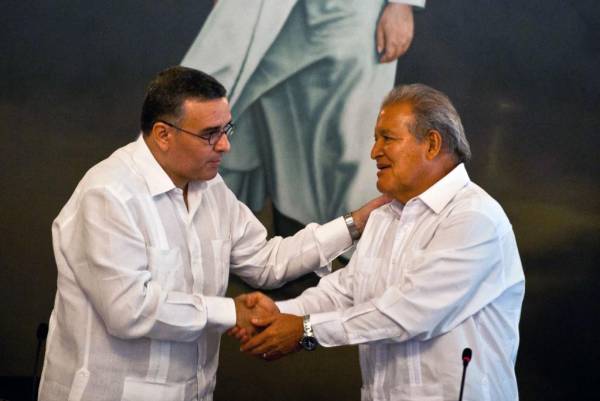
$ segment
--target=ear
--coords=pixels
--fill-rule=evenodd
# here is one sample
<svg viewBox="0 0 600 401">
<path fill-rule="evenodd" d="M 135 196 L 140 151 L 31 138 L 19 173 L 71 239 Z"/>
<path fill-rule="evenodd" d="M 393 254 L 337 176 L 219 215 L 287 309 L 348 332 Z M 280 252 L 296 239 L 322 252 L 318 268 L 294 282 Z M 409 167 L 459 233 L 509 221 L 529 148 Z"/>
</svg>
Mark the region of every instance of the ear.
<svg viewBox="0 0 600 401">
<path fill-rule="evenodd" d="M 150 140 L 154 142 L 158 148 L 159 148 L 163 151 L 167 151 L 169 148 L 172 140 L 172 136 L 173 136 L 171 131 L 167 125 L 161 122 L 156 122 L 153 127 L 149 135 L 150 136 Z"/>
<path fill-rule="evenodd" d="M 425 138 L 428 146 L 426 156 L 428 160 L 432 160 L 440 154 L 442 149 L 442 137 L 438 130 L 430 130 L 427 134 Z"/>
</svg>

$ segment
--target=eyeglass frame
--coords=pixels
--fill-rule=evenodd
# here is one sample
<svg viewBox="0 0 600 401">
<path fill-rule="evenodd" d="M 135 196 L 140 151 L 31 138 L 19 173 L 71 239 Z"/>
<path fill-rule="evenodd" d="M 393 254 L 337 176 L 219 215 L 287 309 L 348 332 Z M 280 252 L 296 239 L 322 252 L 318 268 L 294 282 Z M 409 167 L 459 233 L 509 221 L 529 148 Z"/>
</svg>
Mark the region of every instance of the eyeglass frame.
<svg viewBox="0 0 600 401">
<path fill-rule="evenodd" d="M 202 139 L 207 141 L 209 145 L 215 145 L 221 138 L 225 134 L 229 140 L 234 134 L 235 132 L 235 124 L 230 121 L 221 129 L 216 133 L 212 133 L 207 135 L 203 135 L 186 130 L 178 126 L 162 119 L 158 119 L 154 122 L 160 122 L 165 124 L 182 132 Z M 215 138 L 214 142 L 211 142 L 211 138 Z"/>
</svg>

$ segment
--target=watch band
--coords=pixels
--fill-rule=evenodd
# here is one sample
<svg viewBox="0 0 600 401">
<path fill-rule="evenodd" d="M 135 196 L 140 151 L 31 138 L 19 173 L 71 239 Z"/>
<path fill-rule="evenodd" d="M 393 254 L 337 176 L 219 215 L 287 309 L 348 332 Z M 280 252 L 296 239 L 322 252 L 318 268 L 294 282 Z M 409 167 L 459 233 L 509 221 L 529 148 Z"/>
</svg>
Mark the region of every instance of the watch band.
<svg viewBox="0 0 600 401">
<path fill-rule="evenodd" d="M 310 315 L 304 315 L 303 318 L 303 324 L 304 336 L 314 337 L 311 324 L 310 323 Z"/>
<path fill-rule="evenodd" d="M 346 225 L 350 234 L 352 241 L 355 241 L 359 239 L 361 235 L 357 228 L 351 213 L 348 213 L 343 216 Z"/>
<path fill-rule="evenodd" d="M 303 336 L 300 341 L 300 345 L 307 351 L 313 351 L 318 347 L 318 342 L 314 336 L 310 322 L 310 315 L 305 315 L 303 318 Z"/>
</svg>

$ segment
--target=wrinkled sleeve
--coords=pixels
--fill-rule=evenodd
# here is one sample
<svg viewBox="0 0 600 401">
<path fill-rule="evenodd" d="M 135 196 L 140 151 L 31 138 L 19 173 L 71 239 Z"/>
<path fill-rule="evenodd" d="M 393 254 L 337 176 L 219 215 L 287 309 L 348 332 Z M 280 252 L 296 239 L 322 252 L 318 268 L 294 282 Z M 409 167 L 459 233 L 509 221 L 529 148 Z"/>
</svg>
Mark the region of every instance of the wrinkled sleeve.
<svg viewBox="0 0 600 401">
<path fill-rule="evenodd" d="M 406 271 L 404 280 L 398 285 L 387 287 L 380 296 L 363 303 L 322 313 L 311 314 L 311 321 L 315 335 L 323 346 L 334 346 L 379 341 L 405 341 L 411 339 L 426 340 L 449 331 L 466 319 L 476 313 L 501 294 L 506 287 L 504 263 L 518 263 L 518 257 L 505 261 L 502 238 L 506 235 L 512 235 L 512 231 L 500 233 L 493 221 L 487 216 L 478 212 L 465 212 L 449 218 L 440 226 L 429 244 L 416 259 L 409 262 L 411 266 L 401 266 Z M 315 302 L 305 293 L 295 300 L 301 309 L 307 309 Z M 515 254 L 517 248 L 509 245 L 508 253 Z"/>
<path fill-rule="evenodd" d="M 209 327 L 216 330 L 223 330 L 235 324 L 235 307 L 231 299 L 164 290 L 158 282 L 153 280 L 148 266 L 149 262 L 148 253 L 143 235 L 139 230 L 125 204 L 108 190 L 92 189 L 80 196 L 77 210 L 64 227 L 52 227 L 61 253 L 71 268 L 73 276 L 105 324 L 109 333 L 120 338 L 134 338 L 145 337 L 174 341 L 192 341 L 197 339 L 203 329 Z"/>
<path fill-rule="evenodd" d="M 346 309 L 352 307 L 353 302 L 354 262 L 355 259 L 351 259 L 347 266 L 321 279 L 317 287 L 308 288 L 297 298 L 276 302 L 280 312 L 302 316 L 308 314 L 312 314 Z"/>
<path fill-rule="evenodd" d="M 236 200 L 231 214 L 235 217 L 232 221 L 232 247 L 230 263 L 231 272 L 237 275 L 251 286 L 258 288 L 276 288 L 291 280 L 313 271 L 322 273 L 331 271 L 331 261 L 351 247 L 352 243 L 347 227 L 341 217 L 323 225 L 312 223 L 308 225 L 293 236 L 285 238 L 275 237 L 266 241 L 267 231 L 245 204 Z"/>
</svg>

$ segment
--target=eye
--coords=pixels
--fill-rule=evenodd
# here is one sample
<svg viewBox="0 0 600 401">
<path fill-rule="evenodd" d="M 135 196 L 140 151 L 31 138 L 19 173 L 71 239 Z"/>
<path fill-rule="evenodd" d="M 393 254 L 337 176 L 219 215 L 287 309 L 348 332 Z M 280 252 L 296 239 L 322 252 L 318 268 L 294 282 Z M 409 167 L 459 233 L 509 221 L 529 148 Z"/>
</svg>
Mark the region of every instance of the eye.
<svg viewBox="0 0 600 401">
<path fill-rule="evenodd" d="M 211 139 L 220 134 L 220 130 L 216 129 L 212 130 L 207 132 L 205 132 L 201 135 L 200 136 L 205 139 Z"/>
<path fill-rule="evenodd" d="M 384 142 L 384 143 L 388 143 L 394 141 L 392 140 L 397 139 L 391 136 L 387 135 L 385 135 L 385 134 L 381 136 Z"/>
</svg>

